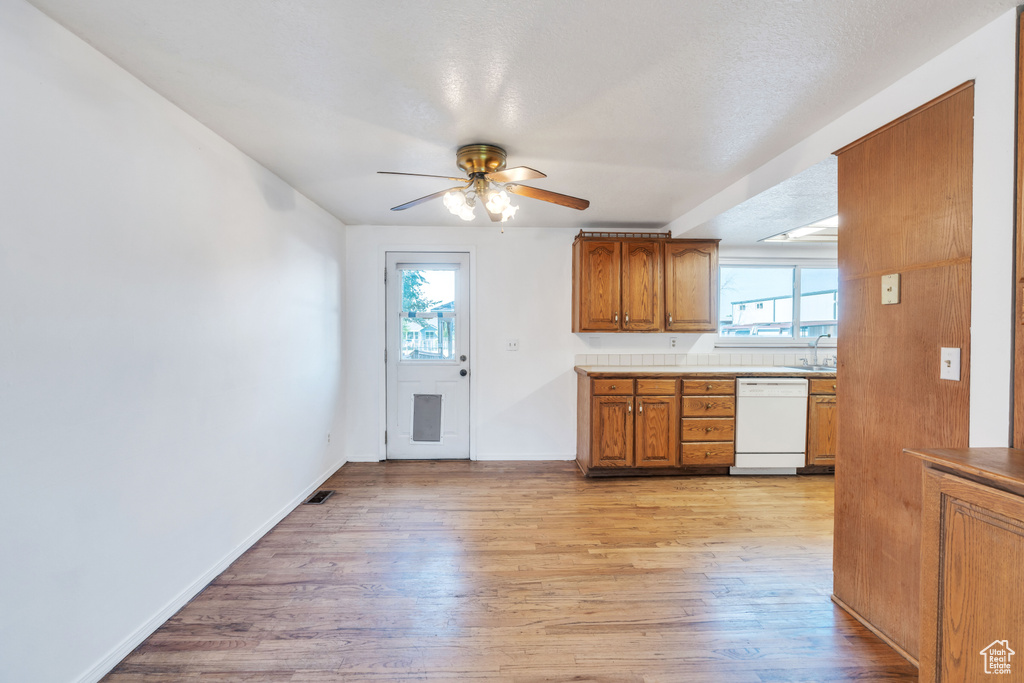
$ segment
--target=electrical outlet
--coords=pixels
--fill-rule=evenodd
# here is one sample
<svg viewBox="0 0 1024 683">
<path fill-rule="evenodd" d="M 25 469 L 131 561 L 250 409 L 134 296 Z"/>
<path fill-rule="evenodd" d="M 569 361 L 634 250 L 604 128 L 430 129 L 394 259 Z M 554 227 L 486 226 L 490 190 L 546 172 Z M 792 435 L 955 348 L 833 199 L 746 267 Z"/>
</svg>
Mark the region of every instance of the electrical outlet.
<svg viewBox="0 0 1024 683">
<path fill-rule="evenodd" d="M 677 346 L 677 338 L 675 337 L 670 337 L 669 342 L 669 347 L 672 348 L 676 348 Z"/>
<path fill-rule="evenodd" d="M 327 433 L 327 443 L 329 444 L 331 441 L 331 433 Z"/>
<path fill-rule="evenodd" d="M 940 379 L 956 381 L 960 381 L 960 348 L 952 348 L 942 347 L 940 351 Z"/>
<path fill-rule="evenodd" d="M 507 341 L 506 350 L 509 351 L 519 351 L 519 339 L 511 339 Z"/>
</svg>

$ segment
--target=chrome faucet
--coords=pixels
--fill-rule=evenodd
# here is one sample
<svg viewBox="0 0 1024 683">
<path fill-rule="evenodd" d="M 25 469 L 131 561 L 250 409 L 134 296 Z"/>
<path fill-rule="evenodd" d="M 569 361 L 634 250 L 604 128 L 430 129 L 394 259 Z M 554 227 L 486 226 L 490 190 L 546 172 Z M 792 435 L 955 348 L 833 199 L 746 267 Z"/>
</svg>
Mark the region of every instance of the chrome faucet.
<svg viewBox="0 0 1024 683">
<path fill-rule="evenodd" d="M 813 344 L 814 350 L 814 357 L 813 366 L 819 366 L 818 349 L 818 345 L 822 337 L 830 338 L 831 334 L 826 333 L 818 336 Z"/>
</svg>

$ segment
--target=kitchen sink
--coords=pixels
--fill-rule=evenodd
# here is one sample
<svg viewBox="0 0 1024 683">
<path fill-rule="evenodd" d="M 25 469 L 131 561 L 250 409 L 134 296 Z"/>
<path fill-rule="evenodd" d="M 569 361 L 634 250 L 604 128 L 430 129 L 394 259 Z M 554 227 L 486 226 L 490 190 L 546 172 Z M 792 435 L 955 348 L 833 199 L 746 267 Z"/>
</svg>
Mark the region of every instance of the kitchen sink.
<svg viewBox="0 0 1024 683">
<path fill-rule="evenodd" d="M 836 368 L 832 366 L 814 365 L 808 365 L 806 366 L 783 366 L 783 369 L 789 369 L 810 372 L 835 372 Z"/>
</svg>

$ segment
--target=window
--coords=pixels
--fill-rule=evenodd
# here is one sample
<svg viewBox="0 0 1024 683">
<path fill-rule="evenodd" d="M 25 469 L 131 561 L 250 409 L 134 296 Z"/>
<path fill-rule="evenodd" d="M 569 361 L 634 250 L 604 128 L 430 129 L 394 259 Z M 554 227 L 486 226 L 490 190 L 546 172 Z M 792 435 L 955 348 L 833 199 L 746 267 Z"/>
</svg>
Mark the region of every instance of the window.
<svg viewBox="0 0 1024 683">
<path fill-rule="evenodd" d="M 720 313 L 719 334 L 720 338 L 766 338 L 779 341 L 816 338 L 824 333 L 837 338 L 838 304 L 838 269 L 834 267 L 787 265 L 723 265 L 720 270 Z"/>
</svg>

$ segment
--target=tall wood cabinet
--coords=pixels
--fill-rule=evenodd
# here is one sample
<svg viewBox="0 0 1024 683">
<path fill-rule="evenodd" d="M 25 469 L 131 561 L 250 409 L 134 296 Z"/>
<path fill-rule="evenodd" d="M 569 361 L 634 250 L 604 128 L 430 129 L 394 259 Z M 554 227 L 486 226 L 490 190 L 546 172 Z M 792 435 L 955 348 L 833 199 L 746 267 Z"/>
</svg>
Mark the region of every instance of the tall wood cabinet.
<svg viewBox="0 0 1024 683">
<path fill-rule="evenodd" d="M 581 231 L 573 244 L 573 289 L 572 332 L 710 332 L 717 330 L 718 296 L 718 240 L 674 240 L 666 233 L 641 234 L 617 233 L 586 233 Z"/>
</svg>

